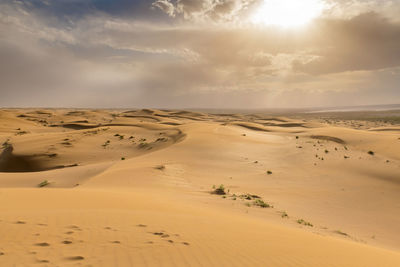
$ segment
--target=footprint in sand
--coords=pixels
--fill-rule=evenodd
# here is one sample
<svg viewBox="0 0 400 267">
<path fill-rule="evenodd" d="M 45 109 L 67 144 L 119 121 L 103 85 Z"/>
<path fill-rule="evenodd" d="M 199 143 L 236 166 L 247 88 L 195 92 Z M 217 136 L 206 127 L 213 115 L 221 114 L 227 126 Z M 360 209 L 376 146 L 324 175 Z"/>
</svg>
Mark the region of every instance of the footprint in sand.
<svg viewBox="0 0 400 267">
<path fill-rule="evenodd" d="M 50 244 L 46 242 L 43 242 L 39 243 L 34 244 L 37 246 L 46 247 L 50 246 Z"/>
<path fill-rule="evenodd" d="M 75 225 L 69 225 L 71 226 L 67 226 L 66 228 L 73 229 L 78 231 L 82 231 L 83 230 L 79 227 Z"/>
<path fill-rule="evenodd" d="M 75 261 L 82 260 L 86 259 L 82 256 L 72 256 L 70 257 L 65 258 L 68 260 Z"/>
<path fill-rule="evenodd" d="M 152 234 L 157 236 L 161 236 L 160 237 L 164 235 L 164 233 L 162 232 L 153 232 Z"/>
<path fill-rule="evenodd" d="M 115 232 L 119 230 L 115 229 L 112 229 L 111 227 L 104 227 L 104 229 L 112 231 L 116 231 Z"/>
<path fill-rule="evenodd" d="M 171 236 L 163 232 L 154 232 L 151 234 L 158 236 L 160 236 L 162 238 L 167 238 Z M 170 243 L 174 243 L 174 241 L 170 239 L 167 239 L 169 240 L 165 240 Z M 186 242 L 182 242 L 187 244 L 184 245 L 188 244 L 186 245 L 188 245 L 190 244 Z M 175 234 L 175 236 L 180 236 L 177 234 Z"/>
<path fill-rule="evenodd" d="M 147 225 L 142 224 L 138 224 L 137 227 L 147 227 Z"/>
<path fill-rule="evenodd" d="M 118 244 L 122 243 L 121 242 L 117 240 L 115 241 L 111 241 L 111 243 Z"/>
<path fill-rule="evenodd" d="M 26 224 L 26 222 L 24 221 L 16 221 L 15 224 Z"/>
<path fill-rule="evenodd" d="M 68 240 L 65 240 L 61 242 L 64 244 L 72 244 L 72 241 Z"/>
<path fill-rule="evenodd" d="M 69 235 L 75 233 L 72 231 L 68 231 L 64 233 L 67 234 Z"/>
<path fill-rule="evenodd" d="M 170 235 L 165 233 L 162 231 L 158 232 L 148 232 L 154 235 L 159 236 L 162 238 L 166 238 L 170 237 Z M 187 242 L 179 242 L 182 244 L 186 246 L 188 246 L 191 244 Z M 170 243 L 174 243 L 174 240 L 168 239 L 169 240 L 165 240 Z M 175 236 L 179 238 L 181 236 L 178 234 L 172 234 Z M 146 242 L 150 244 L 154 243 L 151 241 Z"/>
</svg>

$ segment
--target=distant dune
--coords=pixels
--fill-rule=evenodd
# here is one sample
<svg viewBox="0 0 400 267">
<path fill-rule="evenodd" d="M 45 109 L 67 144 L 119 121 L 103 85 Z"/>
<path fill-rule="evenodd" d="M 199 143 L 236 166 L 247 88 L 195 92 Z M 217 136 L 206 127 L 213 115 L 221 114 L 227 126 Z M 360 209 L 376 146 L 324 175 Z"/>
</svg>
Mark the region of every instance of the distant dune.
<svg viewBox="0 0 400 267">
<path fill-rule="evenodd" d="M 400 104 L 393 104 L 391 105 L 374 105 L 354 106 L 335 107 L 327 108 L 316 108 L 309 112 L 319 113 L 322 112 L 347 112 L 368 111 L 385 111 L 400 110 Z"/>
<path fill-rule="evenodd" d="M 314 114 L 297 113 L 273 114 L 267 112 L 241 113 L 144 109 L 140 110 L 4 109 L 0 111 L 0 237 L 0 266 L 308 266 L 400 266 L 400 126 L 398 113 L 381 111 L 373 113 L 354 112 Z"/>
</svg>

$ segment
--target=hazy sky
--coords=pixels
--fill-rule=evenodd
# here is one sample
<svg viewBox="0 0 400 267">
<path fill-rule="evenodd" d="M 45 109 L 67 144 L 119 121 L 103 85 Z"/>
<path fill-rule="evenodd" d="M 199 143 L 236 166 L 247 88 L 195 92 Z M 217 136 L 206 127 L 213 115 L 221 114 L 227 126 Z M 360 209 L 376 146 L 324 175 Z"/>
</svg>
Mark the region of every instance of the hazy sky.
<svg viewBox="0 0 400 267">
<path fill-rule="evenodd" d="M 95 107 L 139 107 L 178 108 L 198 107 L 211 108 L 255 108 L 333 106 L 400 103 L 400 0 L 114 0 L 0 0 L 0 106 Z"/>
</svg>

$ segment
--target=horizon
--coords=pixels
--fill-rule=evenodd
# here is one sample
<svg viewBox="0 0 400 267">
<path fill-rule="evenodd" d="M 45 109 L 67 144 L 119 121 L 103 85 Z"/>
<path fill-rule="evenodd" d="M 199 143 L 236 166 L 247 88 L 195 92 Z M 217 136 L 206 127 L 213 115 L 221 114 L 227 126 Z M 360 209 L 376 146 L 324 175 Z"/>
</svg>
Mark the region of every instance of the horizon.
<svg viewBox="0 0 400 267">
<path fill-rule="evenodd" d="M 81 109 L 86 110 L 151 110 L 176 110 L 199 111 L 203 111 L 208 112 L 212 110 L 220 110 L 221 112 L 236 111 L 244 111 L 248 112 L 253 111 L 278 111 L 314 113 L 333 112 L 354 112 L 363 111 L 367 112 L 380 111 L 393 111 L 400 110 L 400 104 L 385 104 L 381 105 L 378 104 L 374 105 L 369 105 L 347 106 L 322 106 L 316 107 L 298 107 L 278 108 L 280 107 L 272 108 L 209 108 L 193 107 L 171 108 L 147 107 L 99 107 L 95 108 L 85 107 L 50 107 L 42 106 L 20 107 L 6 106 L 0 107 L 2 109 L 22 109 L 20 110 L 29 109 L 48 109 L 52 110 L 63 109 L 70 109 L 77 110 Z"/>
</svg>

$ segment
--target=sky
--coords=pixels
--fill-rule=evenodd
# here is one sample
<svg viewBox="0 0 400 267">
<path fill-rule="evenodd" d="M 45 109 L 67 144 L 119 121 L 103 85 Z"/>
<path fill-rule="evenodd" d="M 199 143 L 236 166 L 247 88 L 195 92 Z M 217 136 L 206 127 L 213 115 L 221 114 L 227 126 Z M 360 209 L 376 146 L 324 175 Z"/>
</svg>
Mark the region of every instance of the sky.
<svg viewBox="0 0 400 267">
<path fill-rule="evenodd" d="M 400 0 L 113 0 L 0 0 L 0 107 L 76 107 L 99 108 L 231 108 L 247 109 L 320 107 L 386 104 L 400 104 Z"/>
</svg>

